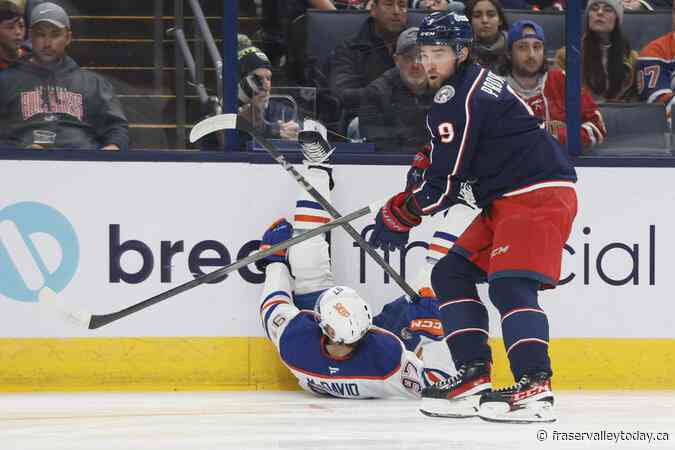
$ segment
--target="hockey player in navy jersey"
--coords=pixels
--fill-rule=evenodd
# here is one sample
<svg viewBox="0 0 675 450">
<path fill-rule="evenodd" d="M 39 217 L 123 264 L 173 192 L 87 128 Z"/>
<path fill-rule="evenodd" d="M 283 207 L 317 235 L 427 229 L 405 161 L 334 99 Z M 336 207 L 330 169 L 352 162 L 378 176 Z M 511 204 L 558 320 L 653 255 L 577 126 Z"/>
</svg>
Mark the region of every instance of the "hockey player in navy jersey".
<svg viewBox="0 0 675 450">
<path fill-rule="evenodd" d="M 427 16 L 421 26 L 417 39 L 419 56 L 431 83 L 439 89 L 427 118 L 427 127 L 431 137 L 431 166 L 425 171 L 423 184 L 413 192 L 394 195 L 379 212 L 370 242 L 377 247 L 402 247 L 407 241 L 410 230 L 421 222 L 422 217 L 446 209 L 461 199 L 484 209 L 460 236 L 449 253 L 434 266 L 430 279 L 439 302 L 439 311 L 450 352 L 458 371 L 457 375 L 423 390 L 422 413 L 445 417 L 468 417 L 477 415 L 489 421 L 520 422 L 549 422 L 555 420 L 551 382 L 552 371 L 548 351 L 549 330 L 547 317 L 538 302 L 538 290 L 555 287 L 559 280 L 563 247 L 569 235 L 577 210 L 575 170 L 558 144 L 543 128 L 527 104 L 518 97 L 502 79 L 471 61 L 472 30 L 467 17 L 441 11 Z M 476 290 L 476 283 L 488 281 L 490 299 L 500 312 L 503 338 L 516 384 L 501 390 L 491 390 L 491 352 L 488 342 L 488 313 Z"/>
<path fill-rule="evenodd" d="M 350 287 L 336 285 L 332 274 L 327 242 L 323 236 L 317 236 L 290 248 L 287 254 L 283 252 L 258 261 L 257 267 L 266 274 L 260 305 L 260 315 L 266 334 L 276 347 L 283 362 L 299 380 L 299 385 L 305 390 L 319 394 L 352 399 L 374 398 L 396 396 L 419 398 L 424 385 L 447 376 L 448 368 L 434 369 L 424 368 L 419 356 L 422 344 L 443 338 L 435 298 L 422 298 L 413 303 L 403 297 L 387 304 L 379 315 L 374 317 L 369 305 Z M 330 215 L 302 189 L 297 201 L 292 225 L 284 219 L 277 220 L 265 233 L 259 246 L 263 249 L 330 221 Z M 305 147 L 305 155 L 311 163 L 305 164 L 304 176 L 325 198 L 330 199 L 331 167 L 325 163 L 326 154 Z"/>
</svg>

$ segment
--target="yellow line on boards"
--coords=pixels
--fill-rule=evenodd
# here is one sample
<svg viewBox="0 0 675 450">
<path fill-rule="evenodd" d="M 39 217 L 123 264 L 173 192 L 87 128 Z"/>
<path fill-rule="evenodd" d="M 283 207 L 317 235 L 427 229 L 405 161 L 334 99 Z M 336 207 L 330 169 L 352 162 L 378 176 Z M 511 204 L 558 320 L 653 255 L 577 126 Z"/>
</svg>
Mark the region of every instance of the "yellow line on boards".
<svg viewBox="0 0 675 450">
<path fill-rule="evenodd" d="M 132 391 L 298 389 L 295 379 L 281 363 L 273 346 L 263 337 L 154 337 L 150 338 L 56 338 L 0 339 L 0 392 L 37 391 Z M 554 373 L 553 390 L 675 390 L 675 339 L 580 339 L 554 339 L 550 346 Z M 491 340 L 494 360 L 493 385 L 499 387 L 513 383 L 501 340 Z M 640 369 L 639 376 L 634 375 L 636 367 Z"/>
</svg>

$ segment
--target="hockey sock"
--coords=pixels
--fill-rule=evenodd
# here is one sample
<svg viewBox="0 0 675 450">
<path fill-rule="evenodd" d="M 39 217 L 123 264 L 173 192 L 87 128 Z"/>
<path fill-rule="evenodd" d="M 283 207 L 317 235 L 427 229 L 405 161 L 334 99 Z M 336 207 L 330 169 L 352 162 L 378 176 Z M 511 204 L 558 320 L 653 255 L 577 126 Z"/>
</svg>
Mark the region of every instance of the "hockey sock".
<svg viewBox="0 0 675 450">
<path fill-rule="evenodd" d="M 485 273 L 460 255 L 450 252 L 436 264 L 431 275 L 432 286 L 437 296 L 439 303 L 439 313 L 449 349 L 456 367 L 475 360 L 491 361 L 491 351 L 487 341 L 489 334 L 489 323 L 487 311 L 484 305 L 480 300 L 475 283 L 485 278 Z"/>
<path fill-rule="evenodd" d="M 525 374 L 530 374 L 543 371 L 552 374 L 550 361 L 548 353 L 549 331 L 549 326 L 546 314 L 538 304 L 537 296 L 539 281 L 525 278 L 500 278 L 490 282 L 489 293 L 492 302 L 500 310 L 504 343 L 514 377 L 517 381 Z"/>
<path fill-rule="evenodd" d="M 313 307 L 316 297 L 311 295 L 305 298 L 303 294 L 314 294 L 335 285 L 331 268 L 329 245 L 323 236 L 317 236 L 290 248 L 289 251 L 289 259 L 295 278 L 294 294 L 296 294 L 299 308 Z M 330 221 L 331 215 L 303 189 L 300 189 L 296 202 L 293 221 L 294 230 L 296 235 L 318 227 Z M 309 183 L 315 187 L 324 197 L 330 201 L 329 183 L 329 173 L 321 168 L 307 168 L 303 174 Z"/>
</svg>

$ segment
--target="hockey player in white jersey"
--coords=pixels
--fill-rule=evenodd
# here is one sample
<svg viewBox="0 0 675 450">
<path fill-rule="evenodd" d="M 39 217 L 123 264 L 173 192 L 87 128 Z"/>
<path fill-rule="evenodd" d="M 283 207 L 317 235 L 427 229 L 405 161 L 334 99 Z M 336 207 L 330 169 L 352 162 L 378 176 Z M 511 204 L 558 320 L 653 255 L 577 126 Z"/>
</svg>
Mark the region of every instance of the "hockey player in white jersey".
<svg viewBox="0 0 675 450">
<path fill-rule="evenodd" d="M 437 381 L 439 376 L 447 376 L 444 370 L 425 368 L 415 352 L 422 344 L 440 338 L 442 334 L 434 298 L 422 298 L 413 303 L 402 297 L 388 304 L 380 315 L 374 317 L 369 304 L 352 288 L 336 285 L 331 272 L 328 245 L 323 236 L 317 236 L 280 253 L 259 261 L 256 266 L 267 274 L 260 302 L 260 315 L 266 334 L 276 347 L 283 362 L 292 372 L 303 389 L 318 394 L 351 399 L 378 398 L 392 396 L 418 398 L 425 383 Z M 260 248 L 263 249 L 329 221 L 330 215 L 302 189 L 296 204 L 293 226 L 283 218 L 272 224 L 263 236 Z M 305 163 L 304 177 L 326 198 L 330 199 L 331 168 L 323 161 L 329 154 L 310 147 L 303 150 L 311 163 Z M 406 344 L 394 333 L 406 335 Z M 386 326 L 389 330 L 376 325 Z"/>
</svg>

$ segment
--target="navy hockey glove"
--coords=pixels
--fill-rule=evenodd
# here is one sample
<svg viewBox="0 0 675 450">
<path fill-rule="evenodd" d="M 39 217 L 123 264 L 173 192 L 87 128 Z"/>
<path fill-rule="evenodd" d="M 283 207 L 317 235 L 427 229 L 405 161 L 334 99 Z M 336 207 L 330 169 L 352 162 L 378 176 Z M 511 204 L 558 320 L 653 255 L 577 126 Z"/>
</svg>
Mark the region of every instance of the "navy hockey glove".
<svg viewBox="0 0 675 450">
<path fill-rule="evenodd" d="M 421 223 L 421 218 L 413 215 L 403 209 L 402 208 L 408 196 L 404 191 L 391 198 L 380 210 L 376 217 L 375 227 L 370 237 L 369 242 L 373 247 L 393 251 L 397 249 L 403 250 L 408 241 L 410 229 Z"/>
<path fill-rule="evenodd" d="M 259 246 L 259 250 L 266 250 L 272 246 L 291 238 L 293 233 L 293 228 L 291 224 L 283 218 L 280 218 L 271 225 L 265 232 Z M 287 250 L 283 249 L 255 262 L 255 264 L 258 270 L 264 273 L 268 264 L 275 262 L 281 262 L 286 264 L 290 272 L 290 266 L 287 260 Z"/>
<path fill-rule="evenodd" d="M 426 145 L 421 151 L 417 152 L 413 159 L 411 166 L 408 171 L 406 179 L 406 185 L 405 192 L 411 192 L 416 189 L 422 184 L 424 173 L 431 164 L 430 156 L 431 150 L 431 145 Z"/>
<path fill-rule="evenodd" d="M 241 79 L 238 86 L 238 97 L 239 101 L 243 104 L 251 103 L 252 99 L 258 94 L 264 90 L 263 80 L 258 74 L 253 73 Z"/>
</svg>

